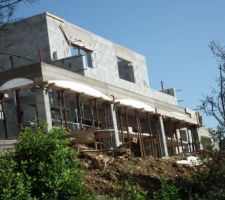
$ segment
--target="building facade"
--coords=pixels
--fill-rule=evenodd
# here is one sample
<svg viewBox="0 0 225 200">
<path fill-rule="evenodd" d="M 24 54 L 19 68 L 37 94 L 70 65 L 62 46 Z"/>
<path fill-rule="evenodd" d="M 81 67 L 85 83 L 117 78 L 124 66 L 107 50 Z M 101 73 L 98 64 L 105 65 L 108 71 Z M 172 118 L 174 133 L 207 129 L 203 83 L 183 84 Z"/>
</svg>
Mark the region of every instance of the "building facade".
<svg viewBox="0 0 225 200">
<path fill-rule="evenodd" d="M 74 139 L 73 144 L 85 144 L 88 148 L 109 149 L 121 146 L 128 148 L 136 156 L 166 156 L 184 152 L 194 152 L 200 149 L 199 142 L 198 129 L 201 125 L 199 114 L 188 108 L 179 108 L 174 88 L 161 91 L 154 90 L 150 87 L 145 57 L 137 53 L 69 23 L 62 19 L 49 13 L 44 13 L 15 22 L 5 27 L 0 33 L 0 140 L 17 138 L 20 132 L 27 126 L 36 127 L 43 119 L 47 124 L 49 129 L 55 126 L 63 125 L 69 130 Z"/>
</svg>

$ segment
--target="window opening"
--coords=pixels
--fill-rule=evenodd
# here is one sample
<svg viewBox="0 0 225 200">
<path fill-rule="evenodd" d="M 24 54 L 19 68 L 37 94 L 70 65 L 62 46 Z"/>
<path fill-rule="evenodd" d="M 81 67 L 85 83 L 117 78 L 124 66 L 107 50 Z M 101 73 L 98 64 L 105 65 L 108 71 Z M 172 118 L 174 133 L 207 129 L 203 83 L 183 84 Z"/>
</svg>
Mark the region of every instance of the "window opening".
<svg viewBox="0 0 225 200">
<path fill-rule="evenodd" d="M 134 73 L 133 66 L 131 62 L 118 57 L 117 60 L 118 67 L 119 77 L 120 78 L 134 83 L 135 82 Z"/>
</svg>

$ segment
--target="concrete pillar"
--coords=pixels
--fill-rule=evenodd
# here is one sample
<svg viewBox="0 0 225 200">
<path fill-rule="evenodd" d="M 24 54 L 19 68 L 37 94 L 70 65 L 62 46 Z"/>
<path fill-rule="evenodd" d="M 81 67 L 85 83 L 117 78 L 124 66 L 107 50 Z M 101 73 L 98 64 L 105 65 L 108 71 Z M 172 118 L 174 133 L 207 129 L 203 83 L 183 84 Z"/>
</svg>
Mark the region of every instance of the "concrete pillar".
<svg viewBox="0 0 225 200">
<path fill-rule="evenodd" d="M 40 120 L 47 123 L 47 127 L 48 131 L 52 128 L 52 121 L 51 116 L 50 103 L 49 96 L 48 92 L 45 91 L 40 89 L 36 94 L 36 104 L 38 113 Z"/>
<path fill-rule="evenodd" d="M 200 140 L 198 131 L 198 127 L 197 126 L 193 126 L 190 130 L 191 131 L 192 139 L 192 144 L 193 150 L 194 152 L 198 152 L 200 149 Z"/>
<path fill-rule="evenodd" d="M 168 152 L 167 143 L 166 139 L 164 126 L 162 116 L 159 116 L 159 122 L 160 132 L 161 148 L 162 156 L 168 156 Z"/>
<path fill-rule="evenodd" d="M 197 125 L 194 129 L 195 129 L 196 138 L 197 142 L 196 140 L 197 144 L 197 150 L 200 151 L 198 150 L 203 150 L 203 146 L 201 144 L 201 139 L 199 133 L 199 129 Z"/>
<path fill-rule="evenodd" d="M 112 123 L 114 130 L 114 137 L 113 139 L 115 147 L 119 146 L 121 143 L 119 139 L 119 133 L 117 123 L 116 112 L 114 108 L 114 105 L 113 104 L 109 105 L 111 106 L 111 111 Z"/>
</svg>

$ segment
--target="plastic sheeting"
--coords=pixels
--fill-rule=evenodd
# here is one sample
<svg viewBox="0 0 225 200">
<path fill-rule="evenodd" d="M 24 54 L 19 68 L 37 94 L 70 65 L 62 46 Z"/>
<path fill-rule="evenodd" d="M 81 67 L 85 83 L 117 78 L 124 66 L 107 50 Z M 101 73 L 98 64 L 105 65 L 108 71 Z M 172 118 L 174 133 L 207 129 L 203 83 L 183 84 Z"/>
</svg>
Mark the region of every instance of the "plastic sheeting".
<svg viewBox="0 0 225 200">
<path fill-rule="evenodd" d="M 155 112 L 155 109 L 152 107 L 140 101 L 135 100 L 131 99 L 117 99 L 116 102 L 118 102 L 123 105 L 132 107 L 138 109 L 143 109 L 145 111 L 151 112 Z"/>
<path fill-rule="evenodd" d="M 51 80 L 47 82 L 49 83 L 47 84 L 53 84 L 57 87 L 71 90 L 79 93 L 83 93 L 88 96 L 96 97 L 97 98 L 101 98 L 108 101 L 112 101 L 111 100 L 110 98 L 99 91 L 91 87 L 84 84 L 72 81 L 58 80 Z"/>
</svg>

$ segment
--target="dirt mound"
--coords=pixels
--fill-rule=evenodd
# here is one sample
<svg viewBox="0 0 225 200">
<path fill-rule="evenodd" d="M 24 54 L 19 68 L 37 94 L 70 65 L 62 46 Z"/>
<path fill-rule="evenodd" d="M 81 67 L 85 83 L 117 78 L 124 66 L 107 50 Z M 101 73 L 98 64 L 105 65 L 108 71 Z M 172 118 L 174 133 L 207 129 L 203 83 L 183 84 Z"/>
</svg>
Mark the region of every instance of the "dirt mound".
<svg viewBox="0 0 225 200">
<path fill-rule="evenodd" d="M 150 157 L 146 158 L 142 158 L 132 157 L 127 155 L 119 156 L 114 156 L 101 153 L 86 152 L 81 154 L 80 158 L 82 167 L 86 173 L 85 180 L 89 192 L 96 194 L 112 194 L 114 186 L 121 184 L 128 177 L 132 177 L 134 182 L 139 186 L 141 190 L 151 192 L 156 190 L 160 185 L 160 177 L 162 176 L 166 177 L 170 180 L 180 183 L 190 180 L 191 177 L 196 174 L 203 170 L 204 170 L 204 166 L 193 167 L 178 165 L 176 162 L 176 160 L 186 159 L 184 155 L 166 158 L 154 158 Z"/>
</svg>

